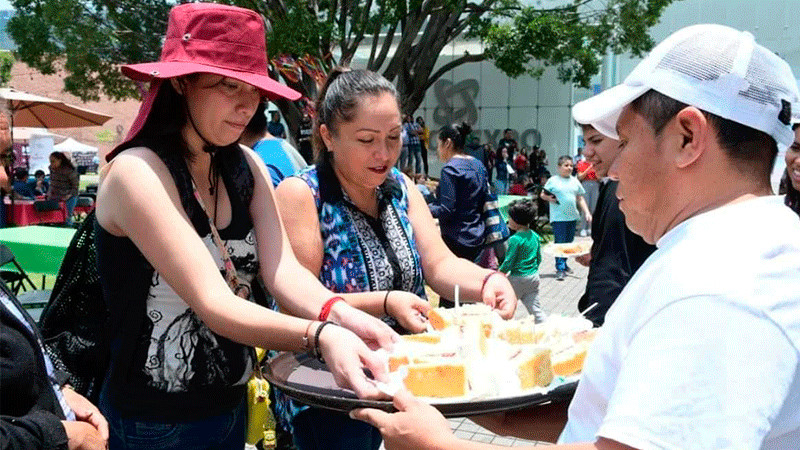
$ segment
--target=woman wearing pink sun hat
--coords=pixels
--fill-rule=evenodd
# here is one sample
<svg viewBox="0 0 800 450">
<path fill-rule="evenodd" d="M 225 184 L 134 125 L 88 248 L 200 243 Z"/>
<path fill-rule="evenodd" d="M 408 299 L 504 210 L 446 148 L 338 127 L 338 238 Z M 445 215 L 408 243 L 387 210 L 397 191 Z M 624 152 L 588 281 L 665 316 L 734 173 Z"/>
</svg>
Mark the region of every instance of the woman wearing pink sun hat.
<svg viewBox="0 0 800 450">
<path fill-rule="evenodd" d="M 338 299 L 296 260 L 282 227 L 267 169 L 253 152 L 237 144 L 241 134 L 263 97 L 297 99 L 300 94 L 268 77 L 263 19 L 253 11 L 229 6 L 199 3 L 178 5 L 171 10 L 165 42 L 159 62 L 122 66 L 124 75 L 152 84 L 125 142 L 112 151 L 101 177 L 97 201 L 97 248 L 101 282 L 111 317 L 111 364 L 99 399 L 111 427 L 110 448 L 243 448 L 246 416 L 245 391 L 254 363 L 252 346 L 287 351 L 314 350 L 328 361 L 338 383 L 363 396 L 378 396 L 377 389 L 364 376 L 364 367 L 381 378 L 384 367 L 364 342 L 387 347 L 397 336 L 383 323 Z M 276 313 L 265 307 L 271 294 L 285 311 L 299 317 L 321 319 L 312 321 Z"/>
</svg>

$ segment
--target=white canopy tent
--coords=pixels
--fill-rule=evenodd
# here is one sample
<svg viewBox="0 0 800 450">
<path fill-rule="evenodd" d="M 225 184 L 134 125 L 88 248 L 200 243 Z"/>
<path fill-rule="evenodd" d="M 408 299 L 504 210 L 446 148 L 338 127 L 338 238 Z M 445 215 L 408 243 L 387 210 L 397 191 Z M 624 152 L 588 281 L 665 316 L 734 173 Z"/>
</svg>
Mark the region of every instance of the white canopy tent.
<svg viewBox="0 0 800 450">
<path fill-rule="evenodd" d="M 74 153 L 97 153 L 99 148 L 86 144 L 85 144 L 71 138 L 68 138 L 62 142 L 58 144 L 54 145 L 53 150 L 71 154 Z"/>
</svg>

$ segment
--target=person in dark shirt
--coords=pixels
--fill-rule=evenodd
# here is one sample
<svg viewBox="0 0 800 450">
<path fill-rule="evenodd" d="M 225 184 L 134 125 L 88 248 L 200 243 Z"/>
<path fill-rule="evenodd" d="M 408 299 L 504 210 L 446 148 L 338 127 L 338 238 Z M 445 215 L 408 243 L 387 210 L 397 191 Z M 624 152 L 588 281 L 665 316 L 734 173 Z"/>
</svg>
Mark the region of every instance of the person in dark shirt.
<svg viewBox="0 0 800 450">
<path fill-rule="evenodd" d="M 46 195 L 49 188 L 49 183 L 46 179 L 46 173 L 40 169 L 35 171 L 34 177 L 35 179 L 33 183 L 32 182 L 34 192 L 36 196 L 41 196 Z"/>
<path fill-rule="evenodd" d="M 310 116 L 308 113 L 304 113 L 296 138 L 299 152 L 307 164 L 312 164 L 314 159 L 311 139 L 313 130 L 313 124 Z"/>
<path fill-rule="evenodd" d="M 279 112 L 274 110 L 270 112 L 271 115 L 271 119 L 268 123 L 268 129 L 269 133 L 278 138 L 286 139 L 286 133 L 285 128 L 280 121 Z"/>
<path fill-rule="evenodd" d="M 14 192 L 18 197 L 26 199 L 33 199 L 36 195 L 33 188 L 33 185 L 28 182 L 29 174 L 26 168 L 16 168 L 14 176 L 13 188 Z"/>
<path fill-rule="evenodd" d="M 44 350 L 42 339 L 36 323 L 25 311 L 5 284 L 0 283 L 0 381 L 0 449 L 105 449 L 108 438 L 108 423 L 95 405 L 73 390 L 65 383 L 70 375 L 56 370 Z"/>
<path fill-rule="evenodd" d="M 591 232 L 594 240 L 590 254 L 576 258 L 577 262 L 590 268 L 585 292 L 578 301 L 578 311 L 586 311 L 584 315 L 596 326 L 601 326 L 604 322 L 605 314 L 634 273 L 655 250 L 655 246 L 645 243 L 643 239 L 629 230 L 625 224 L 624 216 L 619 207 L 619 201 L 616 196 L 617 181 L 605 179 L 600 185 L 599 194 L 591 227 Z M 581 124 L 585 142 L 584 155 L 593 166 L 598 178 L 606 177 L 609 168 L 621 149 L 618 141 L 602 134 L 589 124 Z"/>
<path fill-rule="evenodd" d="M 443 126 L 439 133 L 438 153 L 440 158 L 445 164 L 441 172 L 440 182 L 437 191 L 437 201 L 429 205 L 433 217 L 438 218 L 443 239 L 446 244 L 455 255 L 470 261 L 475 261 L 483 247 L 485 230 L 482 215 L 488 184 L 487 174 L 482 163 L 475 158 L 464 153 L 464 141 L 471 131 L 469 125 L 465 123 L 459 126 Z"/>
<path fill-rule="evenodd" d="M 504 129 L 504 136 L 498 143 L 498 150 L 506 147 L 508 156 L 511 157 L 517 152 L 518 146 L 517 141 L 513 137 L 513 130 L 509 129 Z"/>
</svg>

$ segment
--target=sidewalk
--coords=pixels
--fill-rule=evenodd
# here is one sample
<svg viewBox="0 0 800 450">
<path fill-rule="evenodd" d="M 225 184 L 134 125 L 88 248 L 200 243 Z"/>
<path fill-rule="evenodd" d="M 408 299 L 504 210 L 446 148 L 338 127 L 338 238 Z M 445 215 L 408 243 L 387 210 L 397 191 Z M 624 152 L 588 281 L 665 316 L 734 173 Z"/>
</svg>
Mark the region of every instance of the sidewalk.
<svg viewBox="0 0 800 450">
<path fill-rule="evenodd" d="M 539 272 L 541 277 L 540 290 L 540 299 L 542 307 L 547 314 L 559 314 L 567 316 L 577 315 L 577 302 L 585 289 L 588 272 L 587 268 L 575 262 L 571 257 L 568 261 L 568 265 L 575 272 L 561 281 L 555 279 L 555 263 L 554 258 L 543 253 Z M 516 447 L 525 446 L 547 446 L 547 443 L 499 436 L 479 426 L 466 418 L 449 419 L 452 429 L 457 437 L 472 441 L 490 443 L 500 446 Z M 517 317 L 524 317 L 528 313 L 520 303 L 517 310 Z M 575 241 L 591 239 L 589 238 L 576 237 Z"/>
</svg>

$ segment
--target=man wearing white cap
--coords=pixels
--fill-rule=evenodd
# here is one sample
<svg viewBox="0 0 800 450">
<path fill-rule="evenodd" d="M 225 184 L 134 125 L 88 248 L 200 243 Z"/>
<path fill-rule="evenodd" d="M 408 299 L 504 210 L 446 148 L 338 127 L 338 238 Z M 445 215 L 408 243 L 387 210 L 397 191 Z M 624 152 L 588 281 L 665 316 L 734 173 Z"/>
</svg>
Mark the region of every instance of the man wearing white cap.
<svg viewBox="0 0 800 450">
<path fill-rule="evenodd" d="M 698 25 L 679 30 L 660 44 L 637 66 L 623 84 L 575 106 L 574 117 L 621 141 L 622 149 L 608 173 L 619 180 L 617 195 L 628 227 L 658 248 L 629 282 L 611 309 L 591 348 L 559 442 L 577 444 L 563 448 L 777 449 L 798 448 L 800 433 L 800 221 L 771 191 L 769 176 L 778 144 L 792 143 L 791 114 L 800 96 L 790 67 L 776 55 L 753 41 L 752 35 L 717 25 Z M 354 414 L 381 428 L 388 448 L 490 448 L 487 444 L 457 441 L 435 410 L 402 393 L 394 398 L 399 414 L 364 409 Z M 535 439 L 544 421 L 535 408 L 490 422 L 503 432 Z"/>
</svg>

